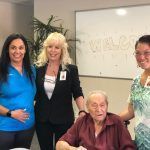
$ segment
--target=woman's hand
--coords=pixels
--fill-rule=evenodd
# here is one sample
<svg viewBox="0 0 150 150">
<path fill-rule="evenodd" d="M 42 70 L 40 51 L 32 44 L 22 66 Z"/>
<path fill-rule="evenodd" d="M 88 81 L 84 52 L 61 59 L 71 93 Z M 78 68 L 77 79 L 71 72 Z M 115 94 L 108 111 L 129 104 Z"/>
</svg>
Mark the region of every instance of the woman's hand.
<svg viewBox="0 0 150 150">
<path fill-rule="evenodd" d="M 18 120 L 22 122 L 25 122 L 28 118 L 29 120 L 29 113 L 27 113 L 25 109 L 23 110 L 24 109 L 19 109 L 17 110 L 11 111 L 11 117 Z"/>
<path fill-rule="evenodd" d="M 83 116 L 87 114 L 85 113 L 87 112 L 83 111 L 79 113 L 79 117 L 83 117 Z"/>
</svg>

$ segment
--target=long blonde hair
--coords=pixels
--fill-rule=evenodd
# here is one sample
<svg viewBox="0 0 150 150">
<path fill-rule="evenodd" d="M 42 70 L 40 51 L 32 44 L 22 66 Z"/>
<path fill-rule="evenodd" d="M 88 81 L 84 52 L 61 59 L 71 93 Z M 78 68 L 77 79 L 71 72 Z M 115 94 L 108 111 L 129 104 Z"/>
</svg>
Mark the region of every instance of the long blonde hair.
<svg viewBox="0 0 150 150">
<path fill-rule="evenodd" d="M 46 39 L 43 44 L 43 47 L 41 53 L 39 54 L 37 62 L 34 63 L 38 66 L 38 67 L 43 66 L 48 62 L 47 49 L 48 46 L 55 41 L 59 43 L 60 46 L 62 51 L 60 61 L 63 69 L 64 69 L 67 67 L 65 66 L 72 63 L 72 61 L 69 54 L 68 49 L 68 44 L 67 44 L 65 36 L 60 33 L 56 32 L 54 32 L 50 34 Z"/>
</svg>

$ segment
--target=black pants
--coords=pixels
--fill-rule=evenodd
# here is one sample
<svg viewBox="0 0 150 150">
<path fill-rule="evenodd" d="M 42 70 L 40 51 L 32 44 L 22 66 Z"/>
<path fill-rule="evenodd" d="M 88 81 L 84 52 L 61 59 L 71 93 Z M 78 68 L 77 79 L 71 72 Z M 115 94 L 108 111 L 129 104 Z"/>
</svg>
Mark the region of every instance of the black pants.
<svg viewBox="0 0 150 150">
<path fill-rule="evenodd" d="M 25 148 L 30 149 L 31 143 L 33 136 L 34 132 L 34 128 L 33 127 L 27 130 L 17 131 L 0 131 L 0 150 L 9 150 L 13 148 Z"/>
<path fill-rule="evenodd" d="M 55 150 L 55 145 L 56 143 L 63 134 L 67 132 L 66 131 L 70 128 L 73 123 L 65 124 L 53 124 L 49 122 L 37 122 L 36 125 L 36 131 L 39 143 L 41 150 Z"/>
</svg>

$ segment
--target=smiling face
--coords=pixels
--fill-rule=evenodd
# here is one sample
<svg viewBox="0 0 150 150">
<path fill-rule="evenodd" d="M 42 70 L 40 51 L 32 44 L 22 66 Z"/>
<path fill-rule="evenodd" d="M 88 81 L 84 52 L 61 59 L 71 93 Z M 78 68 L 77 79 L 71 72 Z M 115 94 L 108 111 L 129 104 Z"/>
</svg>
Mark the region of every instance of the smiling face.
<svg viewBox="0 0 150 150">
<path fill-rule="evenodd" d="M 94 121 L 94 123 L 98 123 L 99 124 L 103 123 L 104 119 L 105 120 L 107 113 L 108 108 L 108 104 L 105 96 L 99 93 L 100 94 L 92 94 L 89 98 L 88 102 L 87 103 L 87 108 L 90 114 Z"/>
<path fill-rule="evenodd" d="M 135 54 L 136 59 L 138 64 L 141 68 L 146 70 L 150 70 L 150 45 L 146 43 L 138 43 L 136 47 Z"/>
<path fill-rule="evenodd" d="M 50 62 L 55 62 L 53 61 L 59 62 L 61 58 L 61 56 L 62 50 L 59 42 L 57 41 L 52 41 L 47 47 L 47 55 Z"/>
<path fill-rule="evenodd" d="M 21 64 L 23 61 L 24 56 L 26 51 L 25 48 L 24 42 L 20 39 L 16 39 L 12 41 L 9 46 L 9 55 L 11 64 L 18 63 L 16 64 Z"/>
</svg>

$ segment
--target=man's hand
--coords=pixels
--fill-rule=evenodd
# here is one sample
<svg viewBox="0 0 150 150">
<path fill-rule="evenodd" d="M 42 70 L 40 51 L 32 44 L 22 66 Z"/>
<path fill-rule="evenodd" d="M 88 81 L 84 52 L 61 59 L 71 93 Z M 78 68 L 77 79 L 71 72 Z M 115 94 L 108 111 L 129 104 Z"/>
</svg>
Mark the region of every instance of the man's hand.
<svg viewBox="0 0 150 150">
<path fill-rule="evenodd" d="M 81 146 L 76 149 L 78 150 L 88 150 L 82 146 Z"/>
</svg>

